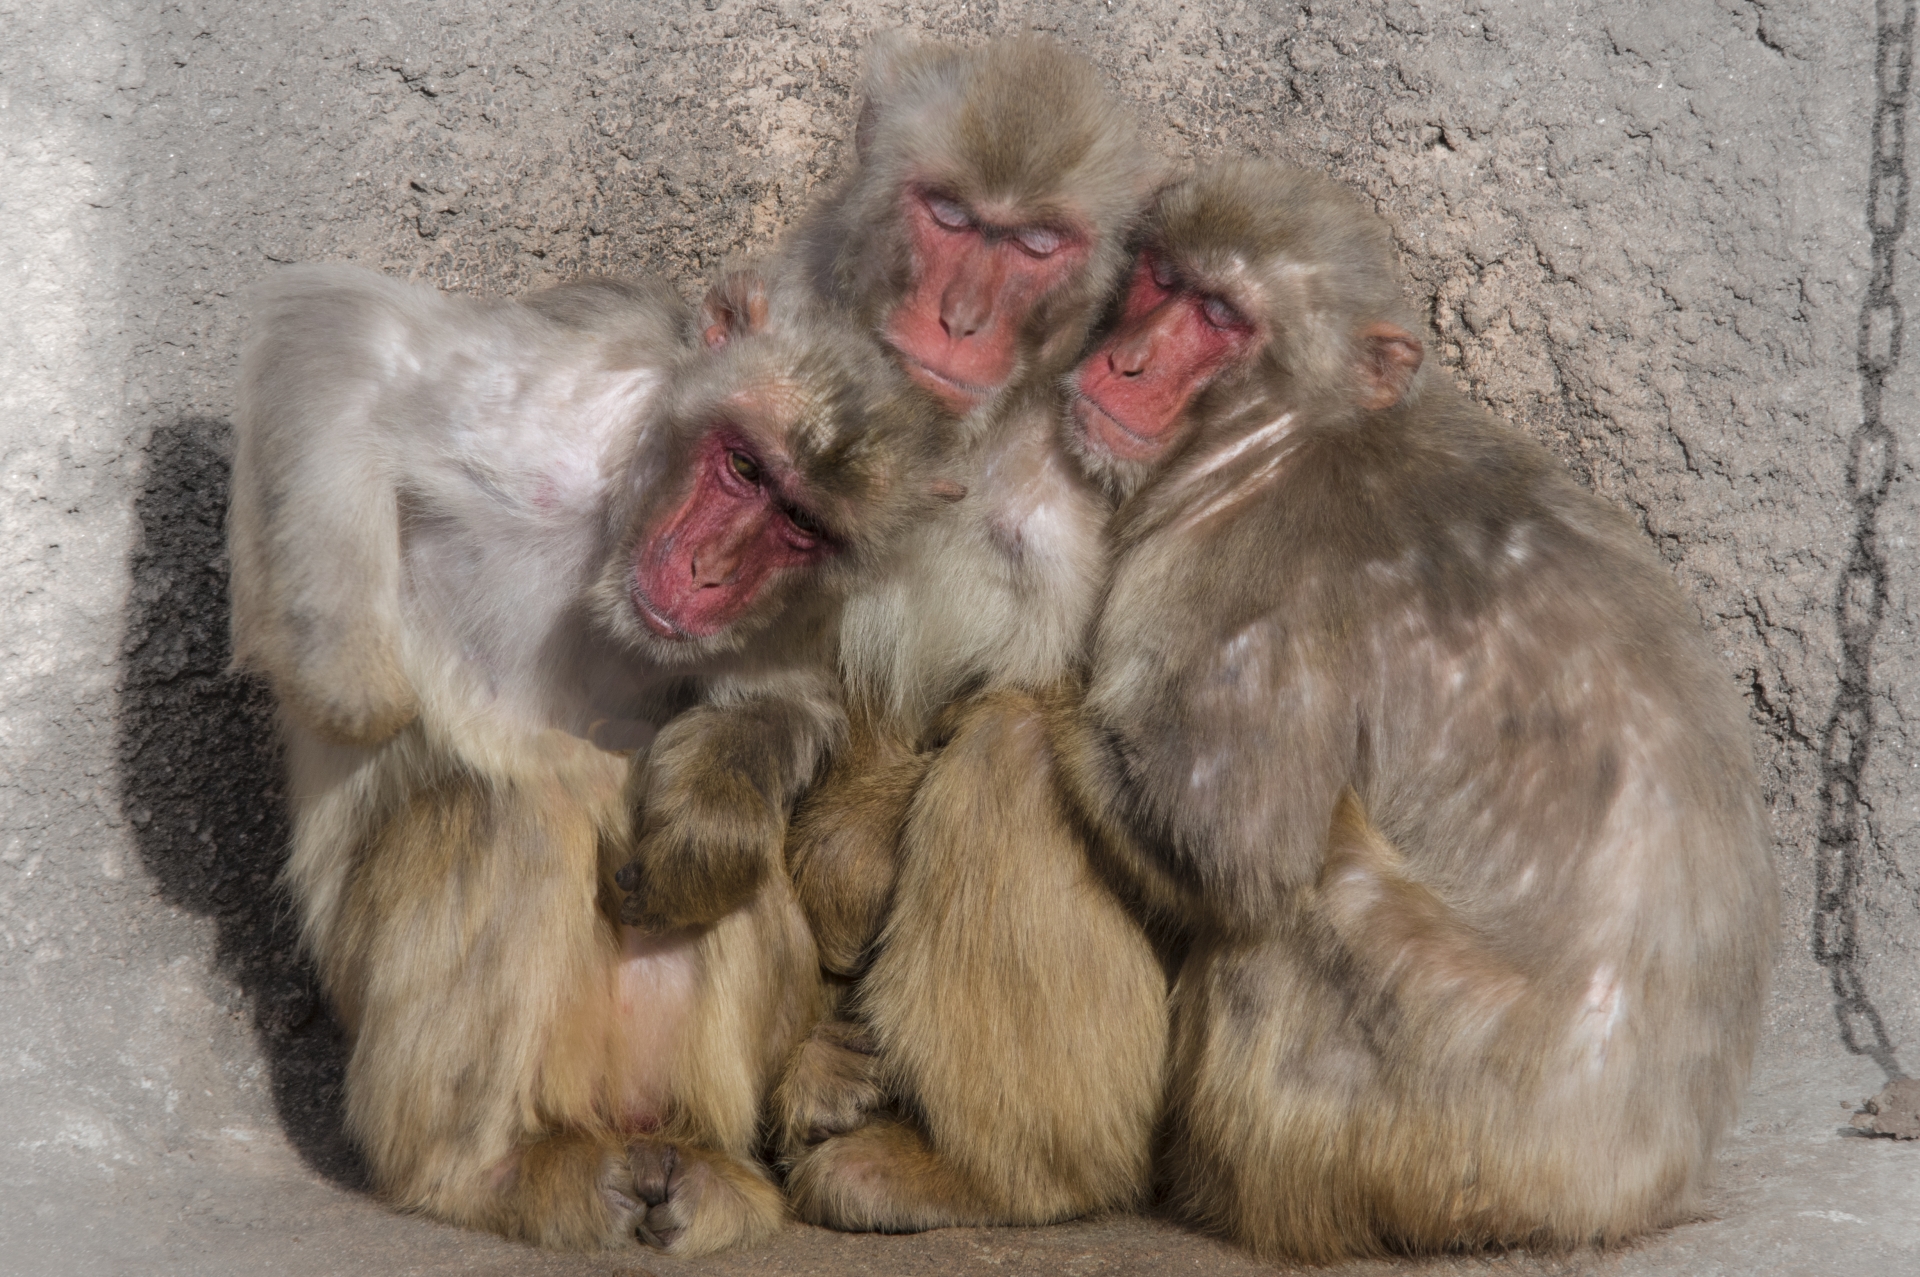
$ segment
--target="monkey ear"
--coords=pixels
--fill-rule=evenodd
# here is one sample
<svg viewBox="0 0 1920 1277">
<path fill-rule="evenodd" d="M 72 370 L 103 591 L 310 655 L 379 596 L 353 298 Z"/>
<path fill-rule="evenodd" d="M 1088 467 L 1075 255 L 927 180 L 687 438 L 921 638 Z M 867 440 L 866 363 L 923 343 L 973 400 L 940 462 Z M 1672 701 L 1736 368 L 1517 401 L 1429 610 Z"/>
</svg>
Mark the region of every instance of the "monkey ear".
<svg viewBox="0 0 1920 1277">
<path fill-rule="evenodd" d="M 1410 333 L 1397 325 L 1381 322 L 1366 327 L 1360 334 L 1361 407 L 1373 411 L 1391 408 L 1404 398 L 1423 361 L 1424 351 L 1422 343 Z"/>
<path fill-rule="evenodd" d="M 768 315 L 767 281 L 754 269 L 735 269 L 727 272 L 709 288 L 701 304 L 699 318 L 702 341 L 708 349 L 719 349 L 738 337 L 753 335 L 765 328 Z"/>
<path fill-rule="evenodd" d="M 903 66 L 916 41 L 902 29 L 889 29 L 875 33 L 868 44 L 863 77 L 863 102 L 855 125 L 854 140 L 856 158 L 865 160 L 871 151 L 881 104 L 897 91 L 903 75 Z"/>
</svg>

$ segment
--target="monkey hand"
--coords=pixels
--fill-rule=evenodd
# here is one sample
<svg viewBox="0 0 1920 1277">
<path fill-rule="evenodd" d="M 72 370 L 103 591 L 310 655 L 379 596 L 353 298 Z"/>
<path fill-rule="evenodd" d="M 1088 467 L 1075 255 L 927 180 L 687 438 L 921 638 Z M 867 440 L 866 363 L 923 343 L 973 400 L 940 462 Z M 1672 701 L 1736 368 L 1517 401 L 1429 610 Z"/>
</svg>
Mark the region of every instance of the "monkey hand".
<svg viewBox="0 0 1920 1277">
<path fill-rule="evenodd" d="M 776 809 L 744 775 L 734 772 L 687 774 L 655 781 L 639 823 L 643 830 L 632 860 L 618 871 L 614 880 L 627 894 L 620 909 L 622 922 L 654 931 L 711 924 L 754 897 L 777 863 L 785 833 L 784 813 Z"/>
<path fill-rule="evenodd" d="M 899 842 L 911 798 L 926 767 L 926 757 L 906 750 L 854 749 L 802 801 L 787 835 L 786 856 L 798 900 L 813 929 L 822 967 L 839 975 L 854 975 L 860 969 L 884 921 L 893 894 Z"/>
</svg>

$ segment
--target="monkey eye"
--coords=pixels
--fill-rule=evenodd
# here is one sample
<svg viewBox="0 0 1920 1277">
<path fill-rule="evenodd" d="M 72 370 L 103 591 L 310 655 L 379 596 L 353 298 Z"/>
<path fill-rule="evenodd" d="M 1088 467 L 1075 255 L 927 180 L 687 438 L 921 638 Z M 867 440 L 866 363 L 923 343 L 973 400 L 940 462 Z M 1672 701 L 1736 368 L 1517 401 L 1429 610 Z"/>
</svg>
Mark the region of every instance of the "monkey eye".
<svg viewBox="0 0 1920 1277">
<path fill-rule="evenodd" d="M 737 450 L 730 450 L 728 454 L 728 463 L 734 474 L 747 483 L 757 485 L 761 476 L 760 467 L 752 458 Z"/>
<path fill-rule="evenodd" d="M 810 537 L 823 540 L 826 534 L 823 525 L 808 512 L 798 507 L 786 507 L 784 512 L 789 521 L 800 531 Z"/>
<path fill-rule="evenodd" d="M 1012 238 L 1025 253 L 1038 258 L 1044 258 L 1058 251 L 1066 243 L 1066 237 L 1062 232 L 1044 227 L 1020 227 L 1011 232 Z"/>
<path fill-rule="evenodd" d="M 1178 276 L 1170 264 L 1156 255 L 1147 258 L 1150 275 L 1157 286 L 1164 290 L 1172 289 Z"/>
<path fill-rule="evenodd" d="M 1245 321 L 1235 308 L 1218 296 L 1206 296 L 1201 301 L 1200 310 L 1207 323 L 1218 330 L 1245 326 Z"/>
<path fill-rule="evenodd" d="M 935 194 L 924 194 L 923 200 L 931 216 L 939 225 L 952 230 L 964 230 L 974 226 L 974 219 L 966 207 L 956 201 Z"/>
</svg>

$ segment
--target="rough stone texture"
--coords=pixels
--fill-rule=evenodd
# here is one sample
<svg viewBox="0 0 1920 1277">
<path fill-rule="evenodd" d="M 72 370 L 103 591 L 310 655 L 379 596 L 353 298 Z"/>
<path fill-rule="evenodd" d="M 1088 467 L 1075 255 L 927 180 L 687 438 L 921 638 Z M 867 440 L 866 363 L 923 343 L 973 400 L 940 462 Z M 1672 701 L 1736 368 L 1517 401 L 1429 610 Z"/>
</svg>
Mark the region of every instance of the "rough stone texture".
<svg viewBox="0 0 1920 1277">
<path fill-rule="evenodd" d="M 1852 1118 L 1850 1125 L 1869 1134 L 1904 1139 L 1920 1139 L 1920 1079 L 1904 1078 L 1891 1082 L 1876 1096 L 1865 1100 L 1863 1111 Z"/>
<path fill-rule="evenodd" d="M 1178 158 L 1251 152 L 1323 167 L 1367 191 L 1397 226 L 1412 287 L 1430 303 L 1440 356 L 1471 393 L 1546 441 L 1582 479 L 1635 511 L 1701 612 L 1750 704 L 1776 835 L 1788 917 L 1763 1055 L 1707 1219 L 1615 1254 L 1431 1262 L 1432 1272 L 1911 1272 L 1920 1260 L 1920 1146 L 1854 1133 L 1847 1114 L 1903 1067 L 1920 1070 L 1920 512 L 1912 463 L 1920 354 L 1900 355 L 1898 307 L 1920 287 L 1903 172 L 1912 5 L 1862 0 L 1384 0 L 925 4 L 881 0 L 283 3 L 0 0 L 0 453 L 3 457 L 0 646 L 0 1272 L 937 1272 L 989 1266 L 1014 1274 L 1256 1270 L 1235 1252 L 1152 1221 L 851 1239 L 798 1228 L 764 1251 L 691 1266 L 645 1255 L 561 1258 L 387 1214 L 364 1197 L 338 1131 L 339 1044 L 272 890 L 285 831 L 262 695 L 226 677 L 222 521 L 232 380 L 247 285 L 288 261 L 346 257 L 451 288 L 513 292 L 584 269 L 662 269 L 687 290 L 725 255 L 766 243 L 834 169 L 864 35 L 894 24 L 956 38 L 1039 29 L 1082 49 L 1113 75 Z"/>
</svg>

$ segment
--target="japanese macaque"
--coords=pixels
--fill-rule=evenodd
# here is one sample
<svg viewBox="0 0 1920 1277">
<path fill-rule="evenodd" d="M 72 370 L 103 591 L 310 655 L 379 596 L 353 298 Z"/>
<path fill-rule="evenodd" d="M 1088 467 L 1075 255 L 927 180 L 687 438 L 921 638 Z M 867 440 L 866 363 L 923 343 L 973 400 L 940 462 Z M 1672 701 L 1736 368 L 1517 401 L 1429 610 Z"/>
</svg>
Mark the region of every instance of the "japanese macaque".
<svg viewBox="0 0 1920 1277">
<path fill-rule="evenodd" d="M 1199 175 L 1161 196 L 1115 329 L 1076 372 L 1075 437 L 1086 460 L 1125 498 L 1115 520 L 1115 575 L 1093 631 L 1085 701 L 1059 720 L 1057 746 L 1085 819 L 1190 942 L 1175 982 L 1163 1187 L 1180 1214 L 1270 1257 L 1326 1262 L 1367 1252 L 1606 1242 L 1686 1217 L 1743 1087 L 1760 1013 L 1778 912 L 1766 830 L 1737 694 L 1707 652 L 1696 617 L 1630 521 L 1572 481 L 1547 452 L 1422 370 L 1423 347 L 1400 295 L 1388 231 L 1358 198 L 1318 176 L 1246 163 Z"/>
<path fill-rule="evenodd" d="M 945 416 L 871 342 L 728 280 L 697 319 L 662 283 L 584 282 L 507 303 L 458 299 L 342 266 L 288 270 L 264 290 L 242 373 L 230 527 L 235 663 L 268 679 L 282 706 L 295 834 L 286 876 L 328 993 L 353 1039 L 345 1117 L 380 1192 L 399 1207 L 559 1248 L 592 1248 L 639 1236 L 683 1254 L 759 1239 L 784 1218 L 782 1196 L 756 1161 L 761 1107 L 774 1071 L 824 1009 L 816 953 L 779 861 L 786 806 L 845 725 L 826 644 L 837 596 L 932 499 Z M 638 837 L 652 847 L 639 928 L 620 926 L 614 877 Z"/>
<path fill-rule="evenodd" d="M 910 532 L 906 551 L 849 597 L 839 633 L 839 661 L 852 709 L 851 741 L 798 811 L 788 843 L 789 866 L 828 968 L 859 979 L 845 1019 L 825 1024 L 800 1052 L 774 1103 L 778 1140 L 793 1160 L 788 1189 L 801 1216 L 840 1227 L 902 1229 L 966 1222 L 1043 1222 L 1134 1201 L 1144 1190 L 1166 1038 L 1165 976 L 1141 927 L 1103 885 L 1057 799 L 1050 750 L 1035 711 L 1070 677 L 1103 577 L 1108 500 L 1062 448 L 1058 383 L 1130 260 L 1126 241 L 1163 170 L 1088 66 L 1050 44 L 1007 41 L 974 49 L 888 44 L 874 53 L 857 140 L 858 167 L 832 201 L 803 227 L 798 254 L 818 290 L 883 336 L 906 371 L 962 413 L 962 501 Z M 1036 909 L 1056 923 L 1044 945 L 1029 945 L 1020 928 Z"/>
</svg>

